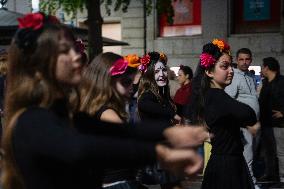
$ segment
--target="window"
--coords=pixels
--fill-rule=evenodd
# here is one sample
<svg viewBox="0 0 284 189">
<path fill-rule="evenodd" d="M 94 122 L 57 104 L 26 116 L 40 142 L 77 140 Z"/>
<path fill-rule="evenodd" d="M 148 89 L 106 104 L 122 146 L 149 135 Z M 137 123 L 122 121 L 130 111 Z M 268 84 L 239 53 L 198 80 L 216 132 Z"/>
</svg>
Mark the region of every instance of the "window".
<svg viewBox="0 0 284 189">
<path fill-rule="evenodd" d="M 281 4 L 280 0 L 234 0 L 233 7 L 234 12 L 234 16 L 233 33 L 239 34 L 242 33 L 255 33 L 276 32 L 280 32 L 280 20 Z"/>
<path fill-rule="evenodd" d="M 174 71 L 175 75 L 178 76 L 178 72 L 180 68 L 179 66 L 173 66 L 175 67 L 170 67 L 170 70 Z"/>
<path fill-rule="evenodd" d="M 255 75 L 256 86 L 257 85 L 258 87 L 261 81 L 261 72 L 260 74 L 261 70 L 261 66 L 249 66 L 249 68 L 247 69 L 251 70 L 249 71 Z"/>
<path fill-rule="evenodd" d="M 112 23 L 104 23 L 102 26 L 102 34 L 104 37 L 108 37 L 115 40 L 120 40 L 122 39 L 121 32 L 121 24 L 119 22 L 116 22 Z M 104 46 L 103 48 L 103 52 L 113 52 L 119 54 L 121 54 L 121 46 Z"/>
<path fill-rule="evenodd" d="M 174 15 L 175 15 L 173 19 L 174 21 L 172 25 L 167 24 L 167 19 L 166 15 L 163 15 L 159 16 L 159 27 L 160 35 L 161 37 L 178 36 L 189 36 L 202 34 L 201 33 L 201 0 L 177 0 L 172 3 L 174 11 Z"/>
</svg>

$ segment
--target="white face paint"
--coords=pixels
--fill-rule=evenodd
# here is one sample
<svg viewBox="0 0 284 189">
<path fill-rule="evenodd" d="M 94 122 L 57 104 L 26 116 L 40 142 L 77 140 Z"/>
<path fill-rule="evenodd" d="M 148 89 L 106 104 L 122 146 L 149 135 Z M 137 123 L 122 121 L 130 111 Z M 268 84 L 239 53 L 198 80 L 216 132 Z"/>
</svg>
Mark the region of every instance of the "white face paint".
<svg viewBox="0 0 284 189">
<path fill-rule="evenodd" d="M 167 85 L 167 70 L 165 66 L 162 62 L 160 62 L 160 61 L 156 63 L 154 68 L 155 70 L 155 78 L 156 82 L 159 87 L 162 87 Z"/>
</svg>

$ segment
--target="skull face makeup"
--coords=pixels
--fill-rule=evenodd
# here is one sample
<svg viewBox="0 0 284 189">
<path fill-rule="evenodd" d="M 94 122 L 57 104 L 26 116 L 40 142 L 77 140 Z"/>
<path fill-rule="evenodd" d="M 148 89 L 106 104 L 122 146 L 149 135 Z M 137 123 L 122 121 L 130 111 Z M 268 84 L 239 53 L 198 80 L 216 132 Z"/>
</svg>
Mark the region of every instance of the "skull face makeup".
<svg viewBox="0 0 284 189">
<path fill-rule="evenodd" d="M 165 66 L 162 62 L 158 61 L 155 65 L 154 70 L 155 68 L 155 78 L 156 82 L 159 87 L 162 87 L 167 85 L 167 70 Z"/>
</svg>

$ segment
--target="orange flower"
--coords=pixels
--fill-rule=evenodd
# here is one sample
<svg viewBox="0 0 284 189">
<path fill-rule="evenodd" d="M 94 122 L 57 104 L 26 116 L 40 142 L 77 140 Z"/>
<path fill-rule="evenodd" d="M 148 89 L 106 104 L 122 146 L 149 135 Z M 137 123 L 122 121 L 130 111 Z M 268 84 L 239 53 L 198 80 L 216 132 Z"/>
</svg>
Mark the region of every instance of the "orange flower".
<svg viewBox="0 0 284 189">
<path fill-rule="evenodd" d="M 160 52 L 160 60 L 162 60 L 166 62 L 167 62 L 167 56 L 162 52 Z"/>
<path fill-rule="evenodd" d="M 135 54 L 130 54 L 124 57 L 124 59 L 128 62 L 128 66 L 133 68 L 137 68 L 140 64 L 140 63 L 139 59 L 140 60 L 139 56 L 138 56 Z"/>
<path fill-rule="evenodd" d="M 211 42 L 215 45 L 218 46 L 218 47 L 222 53 L 223 49 L 224 50 L 225 45 L 223 41 L 221 40 L 215 39 Z"/>
</svg>

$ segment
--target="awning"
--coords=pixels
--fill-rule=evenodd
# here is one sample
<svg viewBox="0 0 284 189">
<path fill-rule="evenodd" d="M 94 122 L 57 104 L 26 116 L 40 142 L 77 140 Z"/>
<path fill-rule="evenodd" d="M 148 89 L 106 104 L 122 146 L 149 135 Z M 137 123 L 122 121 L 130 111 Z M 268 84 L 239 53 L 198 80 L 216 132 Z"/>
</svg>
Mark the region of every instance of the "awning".
<svg viewBox="0 0 284 189">
<path fill-rule="evenodd" d="M 0 45 L 9 45 L 11 41 L 11 40 L 15 33 L 18 27 L 18 23 L 17 18 L 21 17 L 24 15 L 23 14 L 7 10 L 6 8 L 0 8 Z M 89 30 L 76 27 L 71 27 L 72 30 L 76 36 L 86 42 L 88 41 L 88 31 Z M 129 45 L 129 44 L 125 42 L 112 39 L 111 38 L 103 37 L 103 45 L 106 46 L 120 46 Z"/>
<path fill-rule="evenodd" d="M 130 45 L 126 42 L 120 41 L 105 37 L 101 37 L 103 38 L 103 46 L 123 46 Z M 74 33 L 77 37 L 81 38 L 82 40 L 87 42 L 88 40 L 88 30 L 86 29 L 75 27 L 73 27 L 71 28 Z"/>
</svg>

